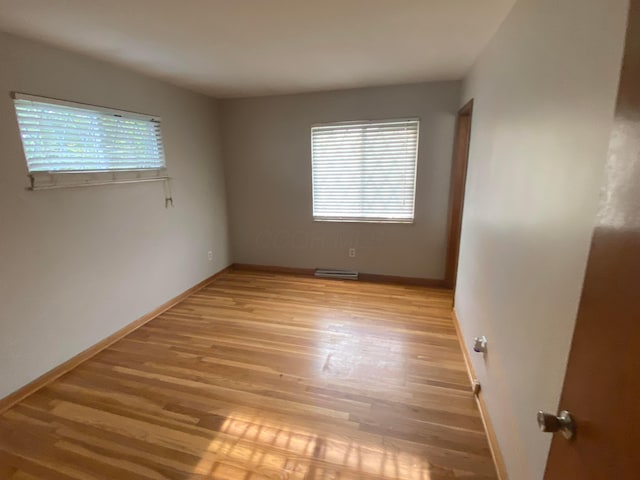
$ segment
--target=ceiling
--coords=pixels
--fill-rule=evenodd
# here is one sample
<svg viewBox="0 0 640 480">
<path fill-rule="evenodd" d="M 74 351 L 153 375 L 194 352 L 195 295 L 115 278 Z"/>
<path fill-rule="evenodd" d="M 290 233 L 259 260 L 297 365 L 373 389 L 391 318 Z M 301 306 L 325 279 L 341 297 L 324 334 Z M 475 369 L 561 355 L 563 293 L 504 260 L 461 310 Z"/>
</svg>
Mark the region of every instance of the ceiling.
<svg viewBox="0 0 640 480">
<path fill-rule="evenodd" d="M 0 0 L 0 30 L 32 38 L 126 66 L 188 88 L 218 97 L 250 96 L 454 79 L 463 77 L 506 15 L 515 0 L 57 0 Z"/>
</svg>

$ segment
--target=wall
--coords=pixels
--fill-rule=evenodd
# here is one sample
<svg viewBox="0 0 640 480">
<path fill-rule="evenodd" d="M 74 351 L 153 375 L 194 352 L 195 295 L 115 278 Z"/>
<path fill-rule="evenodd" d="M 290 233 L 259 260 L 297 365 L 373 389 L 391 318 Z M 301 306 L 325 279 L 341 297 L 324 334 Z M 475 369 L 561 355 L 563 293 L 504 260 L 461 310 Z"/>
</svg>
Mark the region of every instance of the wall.
<svg viewBox="0 0 640 480">
<path fill-rule="evenodd" d="M 475 104 L 462 235 L 456 307 L 467 346 L 476 335 L 487 335 L 489 342 L 487 358 L 470 353 L 512 480 L 542 479 L 551 436 L 538 431 L 535 418 L 537 410 L 557 411 L 603 174 L 621 62 L 628 0 L 519 0 L 475 66 L 465 84 L 464 101 L 475 97 Z"/>
<path fill-rule="evenodd" d="M 309 94 L 230 100 L 222 101 L 224 150 L 229 194 L 232 241 L 234 248 L 234 262 L 293 267 L 354 269 L 360 272 L 441 279 L 444 275 L 449 181 L 455 118 L 460 96 L 460 83 L 448 82 L 394 87 L 361 89 Z M 310 129 L 313 124 L 354 120 L 421 117 L 414 225 L 314 222 L 312 218 L 312 195 Z M 356 247 L 356 259 L 348 258 L 348 247 Z"/>
<path fill-rule="evenodd" d="M 146 313 L 229 264 L 230 258 L 227 236 L 224 174 L 219 149 L 217 104 L 210 99 L 110 65 L 11 36 L 0 34 L 0 222 L 0 398 L 8 394 Z M 174 209 L 165 209 L 162 184 L 115 185 L 82 189 L 32 192 L 25 190 L 27 171 L 10 94 L 11 90 L 148 113 L 162 116 L 168 170 L 173 179 Z M 207 261 L 208 250 L 214 251 L 214 261 Z"/>
</svg>

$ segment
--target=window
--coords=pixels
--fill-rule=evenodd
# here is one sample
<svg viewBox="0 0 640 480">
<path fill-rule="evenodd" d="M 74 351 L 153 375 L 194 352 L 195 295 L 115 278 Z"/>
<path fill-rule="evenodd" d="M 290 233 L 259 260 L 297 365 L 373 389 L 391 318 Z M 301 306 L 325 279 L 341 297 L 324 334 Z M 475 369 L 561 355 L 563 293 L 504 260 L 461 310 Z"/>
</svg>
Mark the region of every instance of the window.
<svg viewBox="0 0 640 480">
<path fill-rule="evenodd" d="M 32 179 L 46 177 L 50 181 L 57 176 L 73 176 L 70 174 L 85 174 L 81 180 L 86 184 L 90 174 L 109 173 L 108 178 L 116 181 L 117 172 L 161 172 L 165 167 L 165 163 L 159 118 L 145 115 L 19 94 L 14 94 L 14 102 L 28 169 Z"/>
<path fill-rule="evenodd" d="M 312 150 L 313 220 L 328 221 L 381 222 L 411 223 L 414 218 L 414 205 L 419 127 L 418 119 L 342 123 L 313 126 L 311 132 Z"/>
</svg>

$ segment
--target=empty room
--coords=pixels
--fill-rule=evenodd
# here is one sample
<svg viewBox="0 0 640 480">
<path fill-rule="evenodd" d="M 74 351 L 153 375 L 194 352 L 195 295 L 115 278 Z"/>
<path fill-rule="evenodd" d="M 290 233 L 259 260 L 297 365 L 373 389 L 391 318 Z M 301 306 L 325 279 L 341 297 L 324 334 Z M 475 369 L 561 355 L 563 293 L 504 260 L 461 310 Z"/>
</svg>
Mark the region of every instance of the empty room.
<svg viewBox="0 0 640 480">
<path fill-rule="evenodd" d="M 0 0 L 0 480 L 633 480 L 640 471 L 640 142 L 640 0 Z"/>
</svg>

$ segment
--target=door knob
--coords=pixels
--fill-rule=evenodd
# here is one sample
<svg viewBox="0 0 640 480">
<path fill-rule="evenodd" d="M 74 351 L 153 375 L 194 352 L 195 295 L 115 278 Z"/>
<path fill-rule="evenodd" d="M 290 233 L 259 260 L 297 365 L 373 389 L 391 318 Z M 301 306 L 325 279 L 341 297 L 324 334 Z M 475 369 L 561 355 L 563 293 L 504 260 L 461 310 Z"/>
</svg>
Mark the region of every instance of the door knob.
<svg viewBox="0 0 640 480">
<path fill-rule="evenodd" d="M 558 416 L 541 411 L 538 412 L 537 416 L 537 420 L 540 430 L 544 432 L 549 432 L 553 433 L 557 432 L 561 432 L 566 439 L 570 439 L 574 437 L 576 432 L 576 427 L 571 414 L 567 411 L 563 409 Z"/>
</svg>

